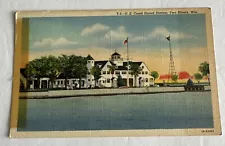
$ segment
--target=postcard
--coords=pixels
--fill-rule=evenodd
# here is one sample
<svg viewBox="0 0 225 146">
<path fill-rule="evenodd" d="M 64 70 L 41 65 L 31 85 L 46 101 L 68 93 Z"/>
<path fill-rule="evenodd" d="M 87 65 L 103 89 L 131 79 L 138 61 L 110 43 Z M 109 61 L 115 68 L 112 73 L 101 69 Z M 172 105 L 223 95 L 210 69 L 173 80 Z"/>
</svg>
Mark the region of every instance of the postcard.
<svg viewBox="0 0 225 146">
<path fill-rule="evenodd" d="M 211 12 L 210 8 L 173 8 L 169 9 L 125 9 L 103 10 L 25 11 L 17 12 L 15 16 L 15 45 L 12 101 L 10 127 L 10 138 L 31 137 L 91 137 L 166 136 L 211 135 L 222 135 L 221 131 L 215 61 Z"/>
</svg>

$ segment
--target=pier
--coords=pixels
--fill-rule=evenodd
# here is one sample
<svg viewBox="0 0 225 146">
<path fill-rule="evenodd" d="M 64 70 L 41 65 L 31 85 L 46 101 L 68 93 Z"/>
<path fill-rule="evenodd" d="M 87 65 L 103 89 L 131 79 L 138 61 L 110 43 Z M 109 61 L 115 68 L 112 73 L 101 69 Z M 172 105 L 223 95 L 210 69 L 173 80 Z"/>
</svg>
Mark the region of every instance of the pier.
<svg viewBox="0 0 225 146">
<path fill-rule="evenodd" d="M 185 91 L 205 91 L 205 87 L 202 85 L 195 85 L 191 86 L 184 86 Z"/>
<path fill-rule="evenodd" d="M 150 94 L 169 93 L 176 93 L 188 91 L 198 91 L 202 92 L 207 91 L 211 91 L 210 86 L 205 87 L 203 86 L 205 88 L 199 88 L 202 86 L 197 86 L 190 88 L 188 85 L 187 88 L 183 87 L 155 87 L 135 88 L 131 88 L 111 89 L 92 89 L 72 90 L 52 90 L 40 92 L 20 92 L 20 93 L 19 97 L 23 99 L 30 98 L 38 99 L 38 98 L 42 99 L 43 98 L 58 98 L 73 97 L 77 97 L 96 96 L 106 96 L 119 95 L 138 94 Z"/>
</svg>

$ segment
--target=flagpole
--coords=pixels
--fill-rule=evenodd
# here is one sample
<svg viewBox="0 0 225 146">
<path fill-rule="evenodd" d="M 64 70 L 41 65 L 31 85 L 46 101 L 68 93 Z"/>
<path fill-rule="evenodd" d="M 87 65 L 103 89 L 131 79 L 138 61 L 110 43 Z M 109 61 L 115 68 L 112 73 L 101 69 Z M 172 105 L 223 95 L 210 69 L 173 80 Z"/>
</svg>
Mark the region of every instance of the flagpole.
<svg viewBox="0 0 225 146">
<path fill-rule="evenodd" d="M 168 84 L 170 79 L 171 78 L 172 80 L 171 68 L 171 45 L 170 38 L 168 39 L 169 43 L 169 46 L 170 56 L 169 69 L 168 76 L 168 82 L 167 80 Z M 170 78 L 169 76 L 171 76 Z M 170 37 L 170 34 L 169 36 Z"/>
<path fill-rule="evenodd" d="M 128 36 L 127 39 L 127 71 L 128 69 L 127 76 L 127 87 L 129 87 L 129 58 L 128 45 L 129 41 L 128 40 Z"/>
<path fill-rule="evenodd" d="M 110 30 L 110 48 L 111 54 L 110 55 L 113 53 L 112 48 L 112 41 L 111 28 Z"/>
</svg>

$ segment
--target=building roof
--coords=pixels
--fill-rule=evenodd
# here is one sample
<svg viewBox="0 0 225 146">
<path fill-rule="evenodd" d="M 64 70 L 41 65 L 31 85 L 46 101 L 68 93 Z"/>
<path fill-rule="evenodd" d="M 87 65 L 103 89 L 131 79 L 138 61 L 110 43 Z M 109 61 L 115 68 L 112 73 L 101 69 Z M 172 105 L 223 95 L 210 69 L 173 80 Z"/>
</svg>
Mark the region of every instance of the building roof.
<svg viewBox="0 0 225 146">
<path fill-rule="evenodd" d="M 117 55 L 121 55 L 115 51 L 111 56 Z"/>
<path fill-rule="evenodd" d="M 89 54 L 86 58 L 89 60 L 94 60 L 94 58 Z"/>
<path fill-rule="evenodd" d="M 102 69 L 108 61 L 95 61 L 95 65 L 101 65 L 100 68 Z"/>
<path fill-rule="evenodd" d="M 134 64 L 140 66 L 142 63 L 143 62 L 129 62 L 129 66 L 130 65 Z M 127 66 L 127 62 L 123 62 L 123 66 Z"/>
<path fill-rule="evenodd" d="M 123 62 L 123 66 L 119 66 L 115 69 L 118 70 L 127 70 L 127 62 Z M 129 65 L 135 64 L 139 66 L 143 63 L 141 62 L 129 62 Z"/>
</svg>

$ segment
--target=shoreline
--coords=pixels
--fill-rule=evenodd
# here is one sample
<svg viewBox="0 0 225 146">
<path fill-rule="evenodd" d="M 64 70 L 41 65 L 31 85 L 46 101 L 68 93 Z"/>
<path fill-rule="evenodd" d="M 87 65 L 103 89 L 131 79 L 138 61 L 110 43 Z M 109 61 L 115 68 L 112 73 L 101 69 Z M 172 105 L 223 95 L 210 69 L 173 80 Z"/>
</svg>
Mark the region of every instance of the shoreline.
<svg viewBox="0 0 225 146">
<path fill-rule="evenodd" d="M 66 98 L 79 97 L 104 96 L 124 95 L 151 94 L 155 94 L 172 93 L 191 92 L 206 92 L 211 91 L 210 87 L 205 89 L 204 91 L 185 91 L 183 87 L 168 87 L 162 88 L 138 88 L 118 89 L 112 89 L 106 90 L 96 89 L 95 91 L 91 90 L 71 90 L 57 91 L 39 92 L 20 92 L 20 96 L 19 99 L 53 99 Z"/>
</svg>

